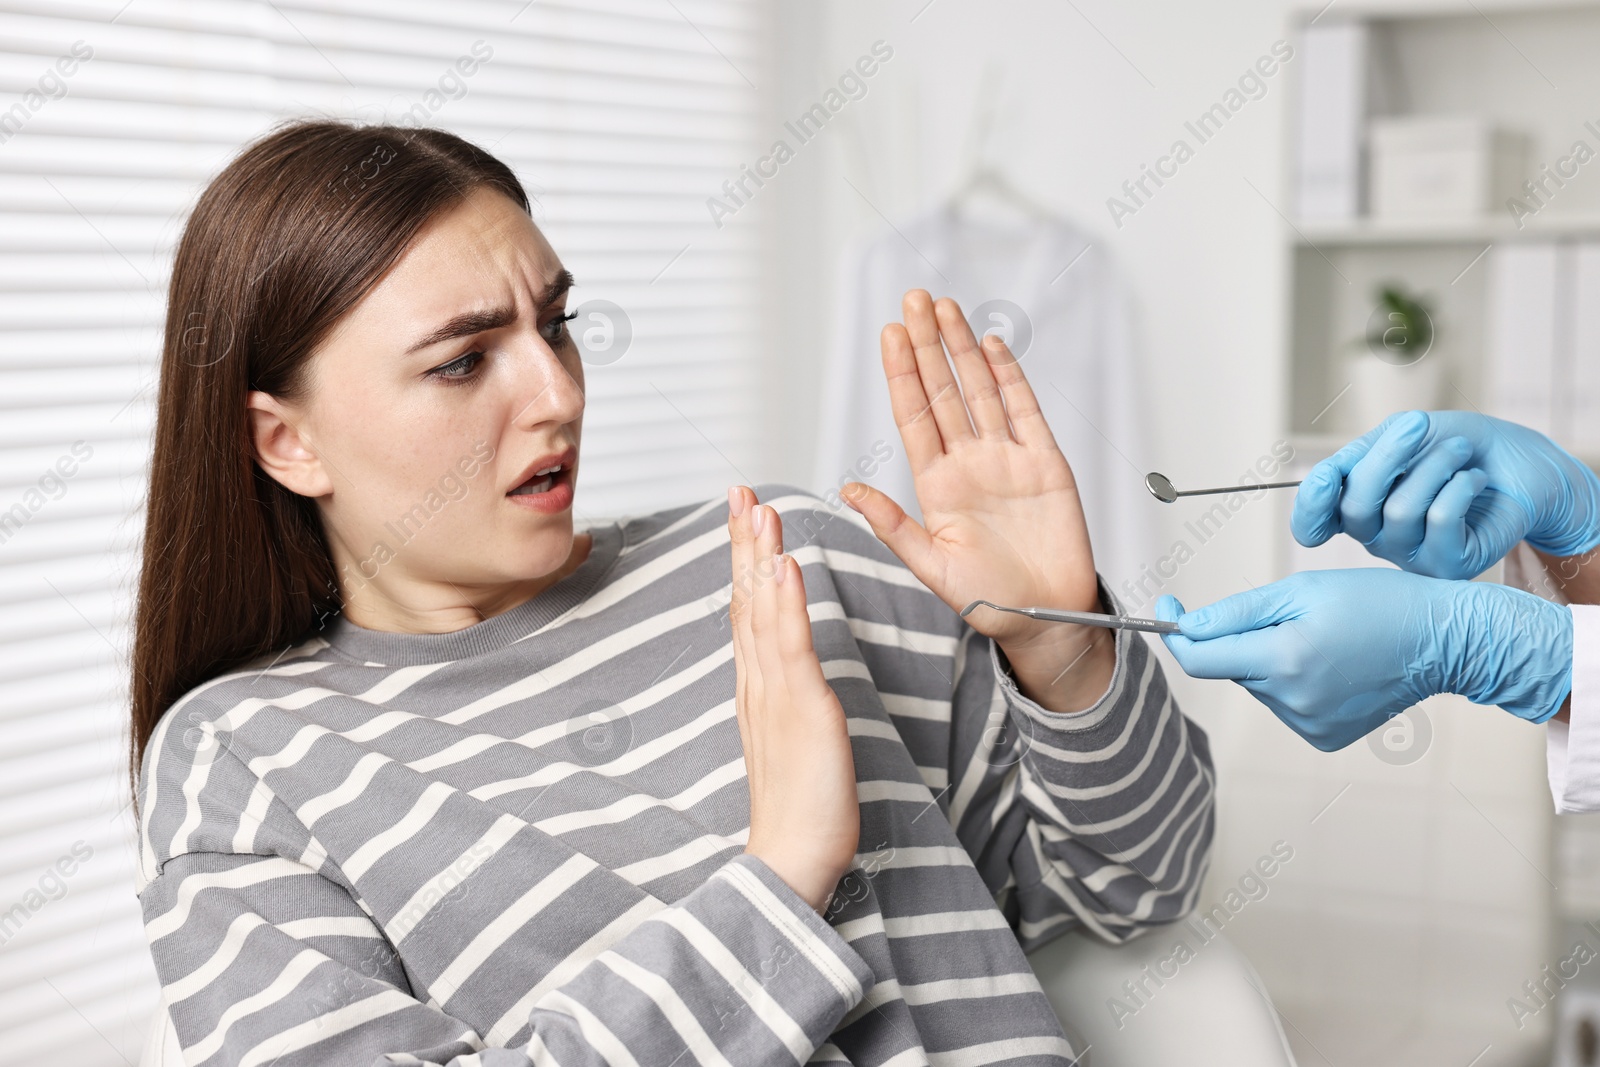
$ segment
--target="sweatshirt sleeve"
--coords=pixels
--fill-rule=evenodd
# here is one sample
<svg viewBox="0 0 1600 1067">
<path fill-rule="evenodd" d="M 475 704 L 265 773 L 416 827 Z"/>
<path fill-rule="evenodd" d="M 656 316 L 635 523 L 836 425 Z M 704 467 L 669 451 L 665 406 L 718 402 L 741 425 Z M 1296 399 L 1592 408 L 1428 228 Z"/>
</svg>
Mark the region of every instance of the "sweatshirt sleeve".
<svg viewBox="0 0 1600 1067">
<path fill-rule="evenodd" d="M 522 1067 L 529 1065 L 669 1064 L 805 1063 L 874 981 L 868 965 L 796 894 L 755 856 L 739 855 L 679 902 L 622 917 L 615 941 L 582 959 L 578 954 L 515 999 L 512 1022 L 476 1028 L 459 1018 L 449 975 L 410 972 L 378 926 L 345 889 L 298 862 L 281 857 L 201 852 L 171 858 L 141 894 L 147 937 L 184 1059 L 192 1067 L 291 1067 L 302 1064 Z M 516 1047 L 493 1032 L 507 1024 Z M 455 892 L 471 894 L 469 878 Z M 448 911 L 448 896 L 434 912 Z"/>
<path fill-rule="evenodd" d="M 1214 827 L 1214 772 L 1205 733 L 1178 710 L 1160 666 L 1146 642 L 1130 630 L 1115 630 L 1115 667 L 1106 691 L 1093 706 L 1075 713 L 1051 712 L 1021 693 L 1000 650 L 989 640 L 972 633 L 953 701 L 954 734 L 952 781 L 962 782 L 952 807 L 953 822 L 1023 943 L 1029 949 L 1080 923 L 1108 942 L 1122 942 L 1150 926 L 1179 919 L 1192 908 L 1207 866 Z M 1101 583 L 1102 607 L 1115 614 L 1123 608 Z M 998 719 L 1007 723 L 1003 730 L 978 728 Z"/>
<path fill-rule="evenodd" d="M 818 531 L 832 586 L 807 593 L 837 597 L 879 696 L 923 778 L 1024 947 L 1030 949 L 1078 925 L 1115 944 L 1150 926 L 1177 920 L 1192 909 L 1206 870 L 1214 827 L 1214 774 L 1206 735 L 1174 703 L 1158 660 L 1143 639 L 1130 631 L 1116 629 L 1114 675 L 1101 699 L 1082 712 L 1052 713 L 1021 694 L 999 649 L 927 589 L 869 532 L 818 507 L 813 497 L 767 494 L 795 512 L 785 516 L 785 537 L 808 545 L 807 529 Z M 1123 608 L 1102 580 L 1100 590 L 1104 609 L 1119 613 Z"/>
</svg>

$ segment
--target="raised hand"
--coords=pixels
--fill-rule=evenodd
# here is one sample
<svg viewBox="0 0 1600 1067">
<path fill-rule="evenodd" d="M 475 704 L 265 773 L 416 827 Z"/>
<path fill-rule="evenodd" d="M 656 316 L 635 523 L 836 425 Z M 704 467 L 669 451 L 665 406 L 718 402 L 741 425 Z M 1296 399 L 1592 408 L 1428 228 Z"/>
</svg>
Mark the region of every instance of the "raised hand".
<svg viewBox="0 0 1600 1067">
<path fill-rule="evenodd" d="M 753 490 L 740 486 L 729 490 L 729 528 L 732 547 L 733 594 L 730 606 L 736 669 L 736 709 L 750 792 L 750 830 L 746 852 L 758 857 L 820 913 L 855 856 L 859 835 L 859 808 L 852 752 L 843 709 L 825 678 L 813 646 L 804 585 L 798 564 L 782 551 L 781 519 L 772 507 L 758 504 Z"/>
<path fill-rule="evenodd" d="M 927 587 L 958 611 L 977 598 L 1011 605 L 1100 610 L 1092 552 L 1072 471 L 1057 445 L 1018 362 L 1000 339 L 989 335 L 980 346 L 955 300 L 934 301 L 925 290 L 912 290 L 903 299 L 904 324 L 890 324 L 882 331 L 881 348 L 894 416 L 904 443 L 925 525 L 918 525 L 892 498 L 862 483 L 849 483 L 842 492 L 847 503 L 864 516 L 877 535 Z M 979 609 L 967 621 L 998 643 L 1008 658 L 1024 692 L 1051 710 L 1070 711 L 1087 707 L 1105 691 L 1114 665 L 1110 633 Z"/>
</svg>

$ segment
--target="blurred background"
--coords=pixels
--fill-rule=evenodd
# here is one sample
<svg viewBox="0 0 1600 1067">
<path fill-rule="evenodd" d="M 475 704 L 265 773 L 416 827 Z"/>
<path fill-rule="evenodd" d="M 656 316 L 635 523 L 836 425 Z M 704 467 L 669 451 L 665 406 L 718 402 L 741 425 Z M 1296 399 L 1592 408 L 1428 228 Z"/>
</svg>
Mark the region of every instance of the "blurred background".
<svg viewBox="0 0 1600 1067">
<path fill-rule="evenodd" d="M 1129 610 L 1148 614 L 1162 591 L 1194 606 L 1299 569 L 1370 564 L 1346 539 L 1309 552 L 1288 537 L 1286 492 L 1158 504 L 1143 491 L 1142 474 L 1158 469 L 1182 487 L 1292 478 L 1394 409 L 1477 408 L 1538 426 L 1590 462 L 1600 461 L 1600 242 L 1600 4 L 1471 0 L 1294 4 L 1272 0 L 884 0 L 583 0 L 0 0 L 0 1062 L 132 1063 L 158 997 L 134 897 L 124 757 L 127 631 L 170 252 L 200 188 L 244 144 L 284 118 L 313 114 L 447 127 L 505 158 L 536 198 L 536 218 L 580 283 L 574 297 L 590 382 L 579 518 L 639 513 L 720 494 L 730 482 L 797 484 L 824 495 L 862 477 L 913 503 L 877 368 L 876 336 L 910 286 L 958 298 L 978 329 L 1013 344 L 1082 483 L 1100 569 Z M 1219 772 L 1219 834 L 1201 904 L 1261 972 L 1301 1064 L 1469 1066 L 1600 1063 L 1600 830 L 1590 818 L 1552 816 L 1541 727 L 1440 697 L 1336 755 L 1314 752 L 1235 686 L 1187 680 L 1167 661 L 1182 707 L 1209 732 Z M 1250 873 L 1274 848 L 1293 854 L 1269 880 Z"/>
</svg>

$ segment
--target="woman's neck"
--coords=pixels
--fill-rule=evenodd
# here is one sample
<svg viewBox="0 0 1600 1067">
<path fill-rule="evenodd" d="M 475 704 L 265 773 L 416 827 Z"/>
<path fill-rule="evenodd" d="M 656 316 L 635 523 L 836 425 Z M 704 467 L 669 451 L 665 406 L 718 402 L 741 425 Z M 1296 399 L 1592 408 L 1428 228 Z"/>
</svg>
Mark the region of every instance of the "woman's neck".
<svg viewBox="0 0 1600 1067">
<path fill-rule="evenodd" d="M 574 536 L 570 553 L 562 566 L 553 572 L 530 579 L 494 586 L 465 585 L 449 582 L 410 582 L 402 575 L 393 575 L 387 583 L 371 582 L 354 587 L 347 583 L 341 590 L 344 618 L 365 629 L 398 633 L 431 634 L 455 632 L 489 619 L 531 600 L 572 574 L 586 561 L 593 546 L 593 535 L 582 531 Z"/>
</svg>

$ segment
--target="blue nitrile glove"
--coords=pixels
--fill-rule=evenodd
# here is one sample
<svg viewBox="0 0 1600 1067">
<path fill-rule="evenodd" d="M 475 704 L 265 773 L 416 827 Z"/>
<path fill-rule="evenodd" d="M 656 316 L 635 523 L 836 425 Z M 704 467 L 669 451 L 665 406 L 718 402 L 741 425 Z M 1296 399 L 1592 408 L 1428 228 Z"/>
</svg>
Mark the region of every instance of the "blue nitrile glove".
<svg viewBox="0 0 1600 1067">
<path fill-rule="evenodd" d="M 1532 722 L 1542 722 L 1557 713 L 1571 688 L 1573 625 L 1570 609 L 1515 588 L 1497 584 L 1433 579 L 1384 568 L 1308 571 L 1186 613 L 1175 597 L 1163 596 L 1155 607 L 1158 618 L 1178 622 L 1182 633 L 1162 638 L 1182 668 L 1192 677 L 1235 679 L 1313 746 L 1328 752 L 1344 747 L 1424 698 L 1443 692 L 1463 694 L 1476 703 L 1496 706 Z"/>
<path fill-rule="evenodd" d="M 1554 556 L 1574 556 L 1600 545 L 1600 477 L 1541 433 L 1515 423 L 1475 413 L 1454 411 L 1396 413 L 1313 468 L 1297 491 L 1290 527 L 1297 541 L 1310 548 L 1343 531 L 1376 555 L 1412 572 L 1442 578 L 1471 578 L 1494 564 L 1522 540 Z"/>
</svg>

